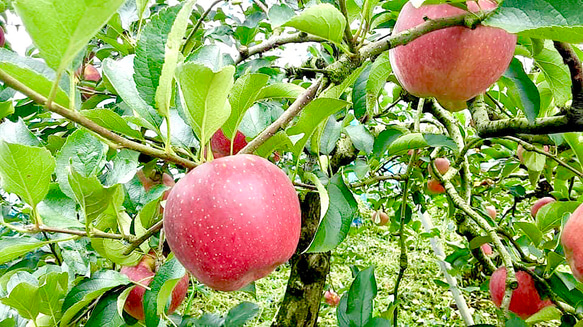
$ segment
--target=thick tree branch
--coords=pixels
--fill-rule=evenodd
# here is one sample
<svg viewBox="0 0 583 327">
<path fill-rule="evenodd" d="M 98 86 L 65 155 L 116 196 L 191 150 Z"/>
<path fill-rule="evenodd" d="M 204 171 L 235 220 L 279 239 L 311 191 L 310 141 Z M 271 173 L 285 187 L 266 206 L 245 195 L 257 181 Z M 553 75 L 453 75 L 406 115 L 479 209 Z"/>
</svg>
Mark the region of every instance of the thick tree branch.
<svg viewBox="0 0 583 327">
<path fill-rule="evenodd" d="M 285 44 L 294 43 L 317 42 L 325 42 L 326 40 L 322 38 L 316 36 L 310 35 L 306 33 L 300 32 L 301 33 L 278 35 L 279 36 L 274 36 L 265 41 L 260 44 L 248 48 L 243 46 L 239 51 L 239 55 L 234 59 L 235 64 L 238 64 L 244 60 L 256 54 L 265 52 L 278 47 Z"/>
<path fill-rule="evenodd" d="M 64 107 L 53 102 L 47 106 L 47 109 L 62 116 L 71 121 L 79 124 L 87 129 L 92 131 L 122 148 L 126 148 L 132 150 L 167 161 L 172 162 L 187 168 L 195 168 L 197 164 L 189 160 L 167 152 L 153 148 L 149 146 L 129 140 L 101 126 L 77 112 Z M 47 98 L 33 90 L 0 69 L 0 79 L 8 86 L 24 94 L 37 103 L 43 105 L 47 105 Z"/>
<path fill-rule="evenodd" d="M 239 153 L 242 154 L 251 154 L 261 146 L 264 142 L 277 133 L 280 128 L 284 128 L 295 116 L 297 116 L 304 107 L 311 102 L 320 86 L 322 82 L 320 79 L 315 82 L 295 100 L 292 104 L 282 115 L 242 149 Z"/>
</svg>

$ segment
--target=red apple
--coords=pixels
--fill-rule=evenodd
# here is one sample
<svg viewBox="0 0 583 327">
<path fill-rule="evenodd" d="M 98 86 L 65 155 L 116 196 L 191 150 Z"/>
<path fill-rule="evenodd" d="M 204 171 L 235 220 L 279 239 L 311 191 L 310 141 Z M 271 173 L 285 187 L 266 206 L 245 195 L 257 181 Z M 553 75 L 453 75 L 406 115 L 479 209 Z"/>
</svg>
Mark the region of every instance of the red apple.
<svg viewBox="0 0 583 327">
<path fill-rule="evenodd" d="M 488 206 L 485 207 L 485 208 L 489 216 L 493 219 L 495 219 L 497 215 L 497 212 L 495 207 L 490 205 Z"/>
<path fill-rule="evenodd" d="M 545 307 L 552 305 L 550 300 L 542 300 L 535 286 L 534 280 L 532 278 L 526 271 L 516 271 L 516 278 L 518 282 L 518 288 L 513 290 L 510 303 L 509 310 L 525 320 Z M 501 267 L 494 272 L 491 277 L 489 287 L 492 300 L 497 307 L 500 307 L 502 302 L 505 290 L 506 274 L 506 267 Z"/>
<path fill-rule="evenodd" d="M 145 191 L 147 192 L 153 187 L 158 184 L 162 184 L 171 188 L 174 187 L 175 183 L 173 177 L 166 173 L 163 173 L 160 181 L 155 181 L 150 177 L 145 175 L 143 168 L 137 171 L 136 175 L 144 187 Z M 169 189 L 164 194 L 162 200 L 166 200 L 169 194 Z"/>
<path fill-rule="evenodd" d="M 404 46 L 400 46 L 390 50 L 390 61 L 394 72 L 401 85 L 410 93 L 419 97 L 435 97 L 445 107 L 451 110 L 460 110 L 466 107 L 466 101 L 486 91 L 493 83 L 497 81 L 507 68 L 514 54 L 516 36 L 508 33 L 502 29 L 480 25 L 474 29 L 459 26 L 447 28 L 431 32 Z M 398 17 L 393 33 L 398 33 L 422 24 L 427 20 L 454 16 L 464 14 L 464 10 L 447 4 L 435 5 L 425 5 L 415 9 L 409 1 L 403 8 Z M 493 10 L 498 5 L 493 0 L 480 0 L 477 5 L 474 1 L 466 2 L 470 11 L 475 12 L 480 9 Z"/>
<path fill-rule="evenodd" d="M 0 26 L 0 47 L 4 47 L 5 43 L 6 42 L 4 29 Z"/>
<path fill-rule="evenodd" d="M 550 197 L 544 197 L 539 199 L 533 204 L 533 205 L 531 209 L 531 215 L 534 219 L 535 218 L 539 210 L 544 206 L 548 204 L 556 201 L 554 198 Z"/>
<path fill-rule="evenodd" d="M 386 225 L 389 221 L 390 220 L 387 214 L 381 210 L 377 210 L 373 215 L 373 222 L 378 225 L 382 226 Z"/>
<path fill-rule="evenodd" d="M 583 203 L 574 211 L 565 225 L 561 235 L 561 243 L 562 243 L 566 259 L 570 266 L 572 272 L 575 278 L 580 281 L 583 281 Z"/>
<path fill-rule="evenodd" d="M 178 260 L 201 282 L 216 290 L 227 291 L 237 290 L 253 281 L 264 277 L 289 259 L 295 251 L 299 240 L 301 223 L 301 215 L 298 197 L 291 182 L 284 172 L 266 159 L 253 155 L 243 154 L 216 159 L 198 166 L 181 179 L 172 190 L 167 201 L 164 216 L 164 226 L 168 243 Z"/>
<path fill-rule="evenodd" d="M 89 81 L 98 82 L 101 80 L 101 76 L 100 72 L 96 69 L 96 67 L 90 64 L 87 64 L 84 69 L 83 76 L 84 80 Z"/>
<path fill-rule="evenodd" d="M 438 172 L 442 175 L 446 173 L 449 169 L 450 167 L 450 163 L 448 159 L 444 158 L 436 158 L 434 162 Z M 432 174 L 432 165 L 429 165 L 428 168 L 430 174 Z"/>
<path fill-rule="evenodd" d="M 211 138 L 210 142 L 212 151 L 215 158 L 219 158 L 231 155 L 231 140 L 226 137 L 220 128 Z M 244 135 L 238 130 L 233 143 L 233 154 L 237 153 L 247 145 Z"/>
<path fill-rule="evenodd" d="M 443 185 L 436 180 L 434 179 L 430 179 L 429 181 L 428 179 L 427 186 L 428 192 L 431 194 L 441 194 L 445 193 L 445 189 Z"/>
<path fill-rule="evenodd" d="M 331 290 L 327 290 L 324 295 L 325 301 L 327 304 L 333 307 L 339 306 L 338 305 L 340 301 L 340 297 L 335 291 Z"/>
<path fill-rule="evenodd" d="M 133 281 L 146 286 L 149 285 L 155 274 L 155 258 L 150 254 L 144 256 L 138 265 L 131 267 L 122 267 L 120 272 L 128 276 Z M 143 300 L 146 289 L 140 286 L 135 286 L 130 292 L 125 302 L 124 309 L 127 313 L 136 319 L 143 321 L 145 318 Z M 188 274 L 185 274 L 183 278 L 176 284 L 172 292 L 171 301 L 167 314 L 173 313 L 183 301 L 185 298 L 187 293 L 189 282 Z"/>
<path fill-rule="evenodd" d="M 490 244 L 486 243 L 485 243 L 481 245 L 481 248 L 484 254 L 488 256 L 493 254 L 493 250 Z"/>
</svg>

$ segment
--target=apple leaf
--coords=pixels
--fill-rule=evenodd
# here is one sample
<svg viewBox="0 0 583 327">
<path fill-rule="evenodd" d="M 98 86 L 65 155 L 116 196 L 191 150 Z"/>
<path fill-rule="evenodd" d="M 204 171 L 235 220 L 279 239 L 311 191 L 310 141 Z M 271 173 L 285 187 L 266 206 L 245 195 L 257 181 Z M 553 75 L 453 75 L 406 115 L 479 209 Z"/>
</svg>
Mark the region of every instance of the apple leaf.
<svg viewBox="0 0 583 327">
<path fill-rule="evenodd" d="M 312 253 L 319 252 L 326 252 L 332 250 L 344 240 L 348 233 L 350 226 L 358 211 L 358 205 L 351 191 L 345 184 L 341 174 L 336 174 L 330 179 L 329 183 L 326 187 L 330 201 L 328 209 L 320 224 L 312 242 L 306 252 Z"/>
<path fill-rule="evenodd" d="M 164 62 L 160 76 L 159 84 L 156 90 L 155 99 L 159 111 L 164 117 L 169 117 L 169 109 L 173 93 L 174 78 L 177 65 L 182 56 L 181 49 L 184 42 L 184 37 L 188 24 L 191 12 L 196 0 L 187 0 L 182 6 L 176 17 L 169 33 L 165 46 Z"/>
<path fill-rule="evenodd" d="M 226 66 L 220 71 L 216 73 L 209 68 L 198 63 L 192 62 L 188 62 L 178 66 L 176 77 L 180 88 L 183 101 L 186 108 L 185 113 L 187 117 L 187 121 L 202 144 L 206 144 L 213 134 L 225 123 L 229 116 L 231 111 L 227 97 L 233 85 L 233 76 L 236 69 L 232 66 Z"/>
<path fill-rule="evenodd" d="M 37 210 L 42 219 L 44 224 L 48 226 L 62 228 L 84 228 L 84 225 L 78 220 L 77 215 L 76 204 L 74 200 L 66 196 L 60 189 L 57 183 L 51 183 L 49 189 L 48 193 L 43 200 L 37 205 Z"/>
<path fill-rule="evenodd" d="M 346 20 L 340 11 L 330 4 L 326 3 L 312 6 L 304 10 L 300 15 L 292 17 L 289 21 L 282 25 L 284 26 L 293 27 L 301 31 L 318 36 L 331 41 L 339 45 L 341 44 L 344 31 L 346 24 Z"/>
<path fill-rule="evenodd" d="M 130 181 L 134 176 L 139 164 L 138 159 L 140 154 L 141 153 L 126 149 L 122 149 L 111 159 L 112 163 L 112 167 L 108 171 L 105 179 L 104 186 L 111 186 L 115 184 L 124 184 Z"/>
<path fill-rule="evenodd" d="M 368 82 L 372 66 L 368 64 L 364 70 L 363 70 L 354 84 L 352 90 L 352 98 L 354 113 L 357 119 L 364 117 L 367 113 L 367 91 L 366 87 Z"/>
<path fill-rule="evenodd" d="M 583 42 L 583 17 L 580 10 L 583 6 L 583 0 L 562 1 L 550 0 L 504 0 L 494 14 L 487 19 L 483 24 L 502 28 L 510 32 L 524 36 L 542 39 L 548 39 L 562 41 L 570 43 L 579 43 Z"/>
<path fill-rule="evenodd" d="M 388 147 L 388 154 L 390 155 L 401 154 L 411 149 L 419 149 L 427 147 L 435 147 L 442 146 L 447 147 L 455 151 L 458 147 L 453 140 L 445 135 L 437 134 L 410 133 L 399 136 L 396 140 L 392 141 Z"/>
<path fill-rule="evenodd" d="M 124 326 L 125 324 L 123 317 L 118 313 L 117 306 L 118 298 L 121 294 L 118 292 L 108 292 L 107 294 L 99 299 L 99 301 L 93 310 L 92 309 L 91 315 L 85 325 L 85 327 L 111 327 Z"/>
<path fill-rule="evenodd" d="M 8 143 L 0 140 L 0 184 L 5 191 L 17 194 L 21 199 L 32 207 L 35 208 L 39 202 L 43 200 L 48 193 L 51 177 L 55 169 L 55 160 L 49 151 L 45 148 L 35 147 L 25 145 Z"/>
<path fill-rule="evenodd" d="M 380 157 L 384 154 L 392 143 L 400 137 L 404 133 L 401 129 L 389 128 L 380 133 L 375 140 L 373 147 L 373 152 L 375 156 Z"/>
<path fill-rule="evenodd" d="M 287 5 L 282 3 L 282 4 L 270 6 L 268 12 L 268 17 L 272 27 L 273 28 L 280 26 L 290 20 L 294 15 L 295 17 L 295 12 Z"/>
<path fill-rule="evenodd" d="M 63 71 L 68 68 L 76 56 L 86 45 L 89 41 L 110 19 L 126 0 L 86 0 L 82 1 L 56 0 L 33 1 L 27 0 L 16 0 L 13 4 L 26 29 L 40 53 L 50 67 L 58 71 Z"/>
<path fill-rule="evenodd" d="M 539 209 L 535 218 L 537 228 L 544 234 L 556 227 L 561 227 L 562 218 L 567 214 L 569 214 L 576 210 L 581 203 L 574 201 L 558 201 L 556 202 L 550 203 L 543 206 Z"/>
<path fill-rule="evenodd" d="M 232 139 L 236 134 L 239 125 L 245 113 L 254 103 L 262 89 L 267 83 L 269 76 L 264 74 L 247 74 L 237 79 L 233 86 L 233 87 L 229 96 L 229 100 L 231 107 L 231 113 L 228 119 L 222 127 L 224 134 L 228 139 Z"/>
<path fill-rule="evenodd" d="M 359 78 L 365 69 L 369 67 L 370 62 L 367 62 L 362 65 L 354 70 L 348 77 L 343 80 L 341 84 L 332 87 L 322 92 L 320 96 L 322 98 L 333 98 L 337 99 L 341 97 L 345 90 L 349 87 L 353 86 Z"/>
<path fill-rule="evenodd" d="M 28 319 L 35 320 L 39 313 L 39 309 L 40 299 L 38 295 L 38 286 L 24 281 L 16 285 L 9 293 L 7 297 L 0 299 L 0 302 L 15 309 L 21 317 Z"/>
<path fill-rule="evenodd" d="M 166 305 L 167 301 L 171 296 L 172 290 L 175 284 L 185 275 L 186 271 L 184 268 L 176 258 L 172 258 L 163 264 L 157 272 L 149 285 L 151 288 L 144 293 L 144 307 L 146 326 L 157 326 L 159 321 L 158 315 L 162 313 Z M 165 286 L 168 283 L 171 287 Z"/>
<path fill-rule="evenodd" d="M 319 153 L 329 155 L 336 148 L 336 144 L 341 135 L 343 127 L 343 121 L 336 121 L 335 116 L 330 116 L 327 121 L 321 134 L 319 144 Z"/>
<path fill-rule="evenodd" d="M 45 245 L 52 242 L 46 241 L 40 241 L 36 239 L 31 237 L 27 237 L 11 238 L 6 237 L 0 240 L 0 265 L 2 265 L 13 260 Z"/>
<path fill-rule="evenodd" d="M 361 271 L 357 274 L 348 292 L 346 315 L 349 321 L 350 326 L 365 326 L 372 319 L 373 307 L 373 301 L 377 294 L 377 286 L 374 274 L 374 266 L 373 266 Z"/>
<path fill-rule="evenodd" d="M 257 304 L 250 302 L 241 302 L 236 306 L 229 310 L 229 311 L 225 317 L 225 326 L 234 327 L 241 327 L 245 325 L 245 323 L 252 319 L 259 314 L 261 308 Z"/>
<path fill-rule="evenodd" d="M 140 96 L 133 77 L 134 73 L 134 61 L 135 55 L 125 56 L 122 60 L 115 61 L 109 58 L 105 59 L 102 64 L 104 74 L 110 82 L 117 93 L 121 98 L 129 107 L 149 124 L 148 128 L 153 130 L 160 134 L 159 129 L 162 122 L 162 118 L 155 109 L 146 103 Z"/>
<path fill-rule="evenodd" d="M 516 222 L 513 224 L 520 228 L 533 243 L 536 246 L 538 246 L 542 240 L 543 236 L 543 234 L 542 233 L 534 223 L 526 222 Z"/>
<path fill-rule="evenodd" d="M 10 100 L 11 101 L 6 101 L 0 102 L 0 119 L 2 119 L 14 113 L 14 105 L 12 101 Z"/>
<path fill-rule="evenodd" d="M 51 89 L 56 78 L 56 73 L 43 62 L 32 58 L 19 56 L 17 53 L 4 48 L 0 48 L 0 70 L 12 77 L 41 95 L 48 97 Z M 68 77 L 63 77 L 60 81 L 57 90 L 54 102 L 63 106 L 69 107 L 69 97 L 67 93 L 69 88 L 69 82 Z"/>
<path fill-rule="evenodd" d="M 0 124 L 0 140 L 4 140 L 5 142 L 10 143 L 33 146 L 41 146 L 41 142 L 39 140 L 29 129 L 26 124 L 20 116 L 17 122 L 14 123 L 9 120 L 5 120 L 4 122 Z"/>
<path fill-rule="evenodd" d="M 265 142 L 256 150 L 256 154 L 262 157 L 266 158 L 277 149 L 287 150 L 292 148 L 293 145 L 287 134 L 283 131 L 279 131 Z"/>
<path fill-rule="evenodd" d="M 295 125 L 291 127 L 286 131 L 293 143 L 295 137 L 294 150 L 294 154 L 299 154 L 302 150 L 307 142 L 318 126 L 330 116 L 348 105 L 348 102 L 342 100 L 327 98 L 317 98 L 309 103 L 301 112 Z"/>
<path fill-rule="evenodd" d="M 559 53 L 554 49 L 550 48 L 550 45 L 545 45 L 545 48 L 541 50 L 541 52 L 533 57 L 536 65 L 540 68 L 548 82 L 557 106 L 561 106 L 571 99 L 571 79 L 569 69 L 563 62 L 563 60 Z"/>
<path fill-rule="evenodd" d="M 348 135 L 353 143 L 355 148 L 368 154 L 372 153 L 374 144 L 374 138 L 371 133 L 367 130 L 365 126 L 361 124 L 355 126 L 351 125 L 346 127 L 345 130 Z"/>
<path fill-rule="evenodd" d="M 93 301 L 109 290 L 115 287 L 129 284 L 131 282 L 128 277 L 114 270 L 104 270 L 94 273 L 91 278 L 87 278 L 81 281 L 74 287 L 70 290 L 64 300 L 62 308 L 63 316 L 61 319 L 60 326 L 68 326 L 71 321 L 79 312 Z"/>
<path fill-rule="evenodd" d="M 539 114 L 540 106 L 540 95 L 536 86 L 534 83 L 525 72 L 521 62 L 517 58 L 513 58 L 508 68 L 503 76 L 510 80 L 510 84 L 515 87 L 519 97 L 519 106 L 524 112 L 528 120 L 529 120 L 532 124 Z"/>
<path fill-rule="evenodd" d="M 389 59 L 388 51 L 387 51 L 377 57 L 372 65 L 369 73 L 369 77 L 366 84 L 366 102 L 367 112 L 372 112 L 376 104 L 379 93 L 384 87 L 387 81 L 387 79 L 392 72 L 391 65 Z"/>
<path fill-rule="evenodd" d="M 564 133 L 563 136 L 565 140 L 569 145 L 571 148 L 575 153 L 578 163 L 583 166 L 583 134 L 581 133 Z"/>
<path fill-rule="evenodd" d="M 129 245 L 119 240 L 110 239 L 102 238 L 91 238 L 91 244 L 97 253 L 106 258 L 119 265 L 124 266 L 133 266 L 137 265 L 143 256 L 143 255 L 136 251 L 132 251 L 129 255 L 123 255 L 127 248 L 128 249 Z"/>
<path fill-rule="evenodd" d="M 73 193 L 69 184 L 68 173 L 66 167 L 72 164 L 73 168 L 82 175 L 86 177 L 91 176 L 95 176 L 98 172 L 102 170 L 105 165 L 106 159 L 107 146 L 86 130 L 80 129 L 68 136 L 67 140 L 56 157 L 57 166 L 63 168 L 56 170 L 57 179 L 63 193 L 72 198 L 74 197 Z"/>
<path fill-rule="evenodd" d="M 288 98 L 295 99 L 306 90 L 299 85 L 288 83 L 276 83 L 263 87 L 259 93 L 256 97 L 256 100 L 270 99 L 279 98 Z"/>
<path fill-rule="evenodd" d="M 93 121 L 99 125 L 119 134 L 126 135 L 136 139 L 143 139 L 142 135 L 139 131 L 132 129 L 124 119 L 118 114 L 112 110 L 108 109 L 97 108 L 95 109 L 87 110 L 83 110 L 79 113 Z"/>
<path fill-rule="evenodd" d="M 152 16 L 150 22 L 146 24 L 140 36 L 136 49 L 136 55 L 134 59 L 134 73 L 133 77 L 139 93 L 145 102 L 152 107 L 156 107 L 156 92 L 159 85 L 166 53 L 166 47 L 168 36 L 172 29 L 175 20 L 181 7 L 181 5 L 162 9 L 157 14 Z"/>
</svg>

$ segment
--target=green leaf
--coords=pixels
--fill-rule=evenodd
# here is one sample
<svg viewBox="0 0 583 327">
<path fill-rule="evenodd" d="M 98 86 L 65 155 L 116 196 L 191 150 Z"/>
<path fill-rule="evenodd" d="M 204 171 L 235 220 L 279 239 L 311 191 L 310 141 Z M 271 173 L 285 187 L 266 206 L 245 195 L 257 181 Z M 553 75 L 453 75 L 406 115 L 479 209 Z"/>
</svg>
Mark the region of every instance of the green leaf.
<svg viewBox="0 0 583 327">
<path fill-rule="evenodd" d="M 366 103 L 367 111 L 370 112 L 374 109 L 379 93 L 384 87 L 387 81 L 387 79 L 392 72 L 392 70 L 389 59 L 388 51 L 387 51 L 377 57 L 372 65 L 367 82 L 366 87 Z"/>
<path fill-rule="evenodd" d="M 553 306 L 547 306 L 528 318 L 526 321 L 529 325 L 534 324 L 538 322 L 542 322 L 556 320 L 560 320 L 562 315 L 560 310 Z"/>
<path fill-rule="evenodd" d="M 119 265 L 124 266 L 136 266 L 144 255 L 136 251 L 132 251 L 129 255 L 124 255 L 124 253 L 129 247 L 129 245 L 119 240 L 102 238 L 91 238 L 91 244 L 97 253 L 106 258 Z"/>
<path fill-rule="evenodd" d="M 317 190 L 320 200 L 320 214 L 319 221 L 321 222 L 325 216 L 329 208 L 330 204 L 330 198 L 327 191 L 325 187 L 320 180 L 315 174 L 309 172 L 305 172 L 304 177 L 310 181 L 316 186 Z"/>
<path fill-rule="evenodd" d="M 580 14 L 580 11 L 583 6 L 583 1 L 579 0 L 567 1 L 543 0 L 505 0 L 501 4 L 498 10 L 490 17 L 486 20 L 483 24 L 502 28 L 510 32 L 524 36 L 542 39 L 549 39 L 573 43 L 579 43 L 583 42 L 583 18 Z"/>
<path fill-rule="evenodd" d="M 136 48 L 136 56 L 134 59 L 134 80 L 140 95 L 149 106 L 156 107 L 156 92 L 159 85 L 166 53 L 166 46 L 169 34 L 172 28 L 181 6 L 175 6 L 162 9 L 156 15 L 152 16 L 150 21 L 143 29 Z"/>
<path fill-rule="evenodd" d="M 161 73 L 158 87 L 156 90 L 155 99 L 158 109 L 163 116 L 168 117 L 170 104 L 172 98 L 174 82 L 174 78 L 177 65 L 182 56 L 181 49 L 184 42 L 184 37 L 191 12 L 196 0 L 187 0 L 182 6 L 175 19 L 167 39 L 165 46 L 165 50 L 164 62 Z"/>
<path fill-rule="evenodd" d="M 372 317 L 373 307 L 373 301 L 377 294 L 377 289 L 376 280 L 374 274 L 374 265 L 368 268 L 359 272 L 349 289 L 346 313 L 351 326 L 365 326 Z"/>
<path fill-rule="evenodd" d="M 126 0 L 87 0 L 81 1 L 55 0 L 32 1 L 28 0 L 16 0 L 13 4 L 27 31 L 49 66 L 58 71 L 62 71 L 68 68 L 76 56 L 86 45 L 89 41 L 110 19 Z"/>
<path fill-rule="evenodd" d="M 269 20 L 271 23 L 272 29 L 283 24 L 290 20 L 295 14 L 293 10 L 288 6 L 284 4 L 277 5 L 273 5 L 269 7 L 268 16 Z"/>
<path fill-rule="evenodd" d="M 63 316 L 60 323 L 60 327 L 68 326 L 71 320 L 84 308 L 90 303 L 112 288 L 123 285 L 131 283 L 128 277 L 114 270 L 105 270 L 94 273 L 92 277 L 83 280 L 69 291 L 69 292 L 65 298 L 62 308 Z"/>
<path fill-rule="evenodd" d="M 172 258 L 162 265 L 149 285 L 150 289 L 145 291 L 144 298 L 144 311 L 146 315 L 145 320 L 147 326 L 157 326 L 159 321 L 158 315 L 161 314 L 166 305 L 167 300 L 171 297 L 173 287 L 168 287 L 164 287 L 166 283 L 170 283 L 174 286 L 177 281 L 184 277 L 186 271 L 176 258 Z"/>
<path fill-rule="evenodd" d="M 542 240 L 543 235 L 542 233 L 535 224 L 528 222 L 515 222 L 515 225 L 519 227 L 533 243 L 536 246 L 538 246 Z"/>
<path fill-rule="evenodd" d="M 571 81 L 569 69 L 563 62 L 562 58 L 556 50 L 550 48 L 551 45 L 545 45 L 545 48 L 538 54 L 533 57 L 536 65 L 540 68 L 544 75 L 546 80 L 549 84 L 555 100 L 555 105 L 560 106 L 564 105 L 571 97 Z"/>
<path fill-rule="evenodd" d="M 376 138 L 374 143 L 373 148 L 374 155 L 378 157 L 382 156 L 392 143 L 403 135 L 404 132 L 402 130 L 394 128 L 389 128 L 386 130 L 381 132 L 377 138 Z"/>
<path fill-rule="evenodd" d="M 345 90 L 349 87 L 353 86 L 361 75 L 363 71 L 369 67 L 370 62 L 368 61 L 362 65 L 354 70 L 348 77 L 343 80 L 341 84 L 332 87 L 324 91 L 319 97 L 322 98 L 333 98 L 337 99 L 341 97 Z"/>
<path fill-rule="evenodd" d="M 260 307 L 254 303 L 248 302 L 242 302 L 234 307 L 229 311 L 225 317 L 225 326 L 234 327 L 240 327 L 244 326 L 246 322 L 254 318 L 260 311 Z"/>
<path fill-rule="evenodd" d="M 581 133 L 564 133 L 563 136 L 565 140 L 573 150 L 575 153 L 579 164 L 583 166 L 583 134 Z"/>
<path fill-rule="evenodd" d="M 110 292 L 106 294 L 106 295 L 99 299 L 99 301 L 93 310 L 92 309 L 91 315 L 87 322 L 86 321 L 85 327 L 113 327 L 124 326 L 125 324 L 123 317 L 120 316 L 117 309 L 117 303 L 120 292 Z"/>
<path fill-rule="evenodd" d="M 34 320 L 38 316 L 39 312 L 40 299 L 38 295 L 38 286 L 30 284 L 26 282 L 21 282 L 12 289 L 7 297 L 0 299 L 0 302 L 17 310 L 20 316 L 24 318 Z"/>
<path fill-rule="evenodd" d="M 504 74 L 504 77 L 509 78 L 518 91 L 520 102 L 520 107 L 524 112 L 528 120 L 533 123 L 539 113 L 540 107 L 540 95 L 536 86 L 525 72 L 521 62 L 517 58 L 513 58 L 508 68 Z"/>
<path fill-rule="evenodd" d="M 306 252 L 324 252 L 332 250 L 344 240 L 348 233 L 353 219 L 358 211 L 358 205 L 352 193 L 342 179 L 342 174 L 336 174 L 330 180 L 327 189 L 330 200 L 330 204 L 323 219 L 321 221 L 317 231 L 309 248 Z"/>
<path fill-rule="evenodd" d="M 34 238 L 28 237 L 21 237 L 17 238 L 4 238 L 0 240 L 0 265 L 2 265 L 39 248 L 47 244 L 52 243 L 48 241 L 42 242 Z"/>
<path fill-rule="evenodd" d="M 40 276 L 41 284 L 40 288 L 39 286 L 38 295 L 41 301 L 40 302 L 39 311 L 44 314 L 50 317 L 55 326 L 58 325 L 58 321 L 61 316 L 61 309 L 64 298 L 68 290 L 68 274 L 65 272 L 61 273 L 57 272 L 51 272 Z"/>
<path fill-rule="evenodd" d="M 306 90 L 299 85 L 288 83 L 278 83 L 274 84 L 268 85 L 262 88 L 258 95 L 256 96 L 256 100 L 268 99 L 281 98 L 288 98 L 295 99 Z"/>
<path fill-rule="evenodd" d="M 56 73 L 43 62 L 29 57 L 21 57 L 16 53 L 4 48 L 0 48 L 0 69 L 4 72 L 36 92 L 47 98 L 56 78 Z M 63 106 L 69 107 L 69 97 L 67 93 L 69 88 L 69 83 L 68 78 L 62 78 L 57 89 L 54 102 Z"/>
<path fill-rule="evenodd" d="M 346 106 L 348 104 L 346 101 L 327 98 L 317 98 L 309 103 L 301 112 L 295 125 L 291 127 L 286 131 L 294 143 L 294 153 L 299 154 L 302 150 L 307 142 L 318 126 L 330 116 Z"/>
<path fill-rule="evenodd" d="M 0 124 L 0 140 L 4 140 L 5 142 L 10 143 L 33 146 L 41 146 L 39 139 L 31 132 L 20 116 L 18 121 L 14 123 L 9 120 L 5 120 L 4 122 Z"/>
<path fill-rule="evenodd" d="M 146 103 L 140 96 L 133 77 L 134 73 L 134 64 L 133 64 L 135 55 L 127 56 L 120 60 L 114 61 L 109 58 L 104 59 L 102 66 L 104 74 L 112 85 L 117 93 L 131 109 L 150 124 L 149 128 L 159 133 L 159 128 L 162 122 L 162 117 L 158 114 L 156 110 Z"/>
<path fill-rule="evenodd" d="M 364 117 L 367 113 L 367 90 L 366 88 L 372 66 L 367 64 L 367 67 L 363 70 L 354 84 L 352 90 L 352 98 L 354 113 L 357 119 Z"/>
<path fill-rule="evenodd" d="M 346 21 L 342 13 L 331 4 L 326 3 L 312 6 L 304 10 L 300 15 L 292 17 L 284 26 L 293 27 L 301 31 L 318 36 L 331 41 L 337 44 L 341 44 L 344 31 L 346 25 Z"/>
<path fill-rule="evenodd" d="M 319 152 L 323 154 L 329 155 L 335 149 L 337 141 L 339 140 L 343 127 L 343 121 L 336 121 L 335 116 L 330 116 L 327 121 L 322 132 L 320 137 Z"/>
<path fill-rule="evenodd" d="M 34 208 L 47 195 L 52 175 L 55 169 L 55 160 L 48 149 L 17 144 L 10 144 L 0 140 L 0 184 L 6 192 L 15 193 L 25 202 Z"/>
<path fill-rule="evenodd" d="M 234 84 L 229 96 L 229 100 L 231 107 L 231 113 L 228 119 L 223 126 L 222 129 L 226 137 L 230 139 L 235 135 L 239 125 L 245 113 L 254 103 L 262 89 L 267 83 L 269 76 L 262 74 L 246 74 L 238 79 Z"/>
<path fill-rule="evenodd" d="M 283 131 L 279 131 L 265 142 L 255 151 L 257 155 L 266 158 L 277 149 L 287 150 L 292 148 L 292 143 L 287 134 Z"/>
<path fill-rule="evenodd" d="M 138 160 L 140 153 L 138 152 L 126 149 L 121 149 L 112 159 L 112 166 L 106 175 L 105 186 L 111 186 L 115 184 L 124 184 L 130 181 L 134 176 L 138 166 Z"/>
<path fill-rule="evenodd" d="M 132 129 L 124 119 L 112 110 L 108 109 L 101 109 L 97 108 L 99 109 L 83 110 L 79 113 L 93 121 L 99 125 L 119 134 L 126 135 L 136 139 L 143 139 L 142 135 L 139 131 Z"/>
<path fill-rule="evenodd" d="M 560 227 L 562 222 L 562 218 L 567 214 L 574 212 L 581 203 L 574 201 L 560 201 L 546 204 L 538 210 L 536 217 L 536 225 L 539 230 L 544 234 L 557 227 Z"/>
<path fill-rule="evenodd" d="M 84 228 L 83 224 L 78 219 L 75 201 L 65 195 L 60 189 L 57 183 L 51 183 L 49 189 L 47 196 L 41 201 L 37 207 L 37 210 L 42 219 L 44 224 L 48 226 L 60 228 Z"/>
<path fill-rule="evenodd" d="M 100 141 L 89 132 L 82 129 L 80 129 L 68 136 L 67 140 L 56 157 L 57 166 L 62 168 L 56 170 L 57 179 L 62 191 L 69 197 L 73 198 L 73 192 L 69 184 L 67 166 L 71 165 L 75 170 L 85 177 L 94 176 L 105 166 L 107 146 Z"/>
<path fill-rule="evenodd" d="M 374 142 L 374 138 L 366 128 L 364 125 L 360 124 L 355 126 L 347 126 L 345 129 L 355 147 L 355 148 L 368 154 L 372 153 L 373 149 Z"/>
<path fill-rule="evenodd" d="M 206 144 L 213 134 L 225 123 L 229 116 L 231 111 L 227 97 L 233 85 L 233 76 L 236 69 L 232 66 L 227 66 L 220 71 L 215 73 L 209 68 L 197 63 L 192 62 L 188 62 L 178 66 L 176 77 L 181 90 L 182 97 L 186 111 L 187 121 L 202 144 Z"/>
<path fill-rule="evenodd" d="M 14 113 L 14 106 L 12 101 L 11 100 L 9 101 L 0 102 L 0 119 L 2 119 Z"/>
</svg>

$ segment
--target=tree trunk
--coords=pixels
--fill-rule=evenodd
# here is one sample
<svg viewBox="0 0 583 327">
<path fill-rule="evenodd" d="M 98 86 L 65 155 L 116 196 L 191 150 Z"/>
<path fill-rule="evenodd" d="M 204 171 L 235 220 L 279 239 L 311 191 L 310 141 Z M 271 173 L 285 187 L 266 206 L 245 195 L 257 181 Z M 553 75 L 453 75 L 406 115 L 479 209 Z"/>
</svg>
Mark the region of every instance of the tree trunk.
<svg viewBox="0 0 583 327">
<path fill-rule="evenodd" d="M 319 225 L 320 211 L 320 201 L 318 193 L 308 193 L 301 202 L 302 220 L 302 230 L 297 252 L 290 258 L 291 272 L 285 295 L 280 307 L 276 320 L 272 325 L 279 327 L 316 326 L 326 278 L 330 270 L 330 252 L 322 253 L 309 253 L 301 254 L 309 245 Z"/>
</svg>

